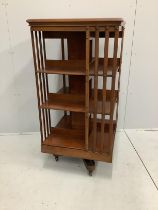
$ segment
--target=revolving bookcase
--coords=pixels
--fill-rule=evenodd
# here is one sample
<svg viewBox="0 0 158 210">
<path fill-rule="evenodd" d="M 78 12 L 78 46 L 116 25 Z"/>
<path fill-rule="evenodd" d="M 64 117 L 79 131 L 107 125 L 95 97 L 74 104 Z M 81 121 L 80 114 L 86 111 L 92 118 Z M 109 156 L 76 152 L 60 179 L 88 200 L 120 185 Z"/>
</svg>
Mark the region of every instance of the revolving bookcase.
<svg viewBox="0 0 158 210">
<path fill-rule="evenodd" d="M 31 34 L 35 73 L 37 92 L 39 115 L 41 138 L 41 152 L 53 154 L 58 161 L 58 156 L 66 156 L 79 158 L 83 159 L 86 166 L 91 176 L 95 166 L 95 161 L 112 162 L 112 158 L 115 135 L 117 123 L 120 81 L 124 30 L 124 23 L 123 19 L 117 18 L 110 18 L 106 19 L 31 19 L 27 20 L 31 30 Z M 55 43 L 56 40 L 60 41 L 58 48 L 55 44 L 53 50 L 60 51 L 59 59 L 48 58 L 47 53 L 47 47 L 50 40 Z M 50 85 L 53 85 L 53 79 L 50 83 L 50 74 L 59 74 L 62 78 L 62 87 L 55 92 L 51 92 Z M 60 120 L 53 126 L 53 117 L 51 116 L 52 110 L 57 110 L 62 113 Z"/>
</svg>

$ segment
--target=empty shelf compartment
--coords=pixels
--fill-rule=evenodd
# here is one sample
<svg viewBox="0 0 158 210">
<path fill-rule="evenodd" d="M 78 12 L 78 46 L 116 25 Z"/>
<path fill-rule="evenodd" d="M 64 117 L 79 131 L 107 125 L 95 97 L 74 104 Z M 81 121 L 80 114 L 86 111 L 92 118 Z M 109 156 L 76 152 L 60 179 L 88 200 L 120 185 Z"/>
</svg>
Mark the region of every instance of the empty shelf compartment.
<svg viewBox="0 0 158 210">
<path fill-rule="evenodd" d="M 49 93 L 48 98 L 48 100 L 39 107 L 46 109 L 64 110 L 78 112 L 85 112 L 85 95 L 67 94 Z"/>
</svg>

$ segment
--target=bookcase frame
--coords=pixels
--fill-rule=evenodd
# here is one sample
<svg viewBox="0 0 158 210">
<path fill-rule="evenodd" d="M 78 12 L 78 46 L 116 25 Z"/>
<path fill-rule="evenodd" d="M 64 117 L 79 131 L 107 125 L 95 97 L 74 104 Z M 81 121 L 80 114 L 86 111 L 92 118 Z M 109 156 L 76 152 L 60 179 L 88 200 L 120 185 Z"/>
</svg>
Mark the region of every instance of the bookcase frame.
<svg viewBox="0 0 158 210">
<path fill-rule="evenodd" d="M 84 159 L 86 166 L 91 174 L 94 169 L 94 160 L 108 162 L 112 162 L 112 156 L 118 117 L 118 110 L 120 83 L 124 30 L 125 22 L 120 18 L 107 18 L 103 19 L 31 19 L 27 20 L 30 26 L 35 74 L 37 92 L 41 140 L 41 151 L 45 153 L 55 154 L 56 160 L 60 155 L 80 158 Z M 47 59 L 46 52 L 46 39 L 55 39 L 57 38 L 61 40 L 61 60 L 53 60 Z M 63 87 L 56 93 L 49 93 L 49 87 L 48 78 L 50 74 L 58 74 L 63 76 Z M 54 128 L 51 124 L 51 109 L 58 110 L 64 110 L 64 115 Z M 104 39 L 104 47 L 103 58 L 99 54 L 100 47 L 99 42 L 100 38 Z M 111 45 L 109 44 L 112 39 L 113 43 L 113 57 L 108 56 Z M 65 39 L 67 42 L 68 59 L 65 58 Z M 110 79 L 110 88 L 107 87 L 109 77 Z M 97 87 L 102 80 L 102 88 Z"/>
</svg>

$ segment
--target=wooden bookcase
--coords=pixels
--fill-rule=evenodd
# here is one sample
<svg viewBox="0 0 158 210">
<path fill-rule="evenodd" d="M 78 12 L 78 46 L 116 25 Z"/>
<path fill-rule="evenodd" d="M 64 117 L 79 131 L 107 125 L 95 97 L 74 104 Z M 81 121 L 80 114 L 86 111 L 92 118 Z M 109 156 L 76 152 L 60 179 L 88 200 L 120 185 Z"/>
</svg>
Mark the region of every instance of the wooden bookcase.
<svg viewBox="0 0 158 210">
<path fill-rule="evenodd" d="M 121 67 L 124 31 L 124 23 L 123 19 L 117 18 L 112 18 L 108 19 L 31 19 L 27 20 L 31 30 L 32 45 L 35 71 L 38 103 L 41 138 L 41 152 L 53 154 L 57 160 L 59 155 L 82 158 L 91 176 L 95 164 L 94 160 L 108 162 L 112 162 L 112 156 L 117 123 Z M 46 43 L 48 39 L 60 39 L 61 56 L 60 60 L 47 59 L 47 52 Z M 62 75 L 63 87 L 54 93 L 50 92 L 48 78 L 52 74 L 58 74 Z M 50 109 L 59 110 L 63 110 L 63 115 L 59 122 L 53 128 Z"/>
</svg>

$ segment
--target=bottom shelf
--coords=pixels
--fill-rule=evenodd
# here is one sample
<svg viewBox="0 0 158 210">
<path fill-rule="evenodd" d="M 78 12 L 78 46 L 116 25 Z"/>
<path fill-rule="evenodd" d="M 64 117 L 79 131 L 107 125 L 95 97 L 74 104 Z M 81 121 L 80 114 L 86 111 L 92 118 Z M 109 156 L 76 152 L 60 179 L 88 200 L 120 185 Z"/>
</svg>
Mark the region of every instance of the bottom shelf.
<svg viewBox="0 0 158 210">
<path fill-rule="evenodd" d="M 85 149 L 84 134 L 84 133 L 79 130 L 68 129 L 62 128 L 52 128 L 51 134 L 49 135 L 43 143 L 45 145 L 53 146 L 58 147 L 62 147 L 74 149 Z"/>
<path fill-rule="evenodd" d="M 52 128 L 51 133 L 43 142 L 42 145 L 42 152 L 55 154 L 58 155 L 62 155 L 74 157 L 79 157 L 85 159 L 98 160 L 107 162 L 111 162 L 112 160 L 112 152 L 109 152 L 109 135 L 108 128 L 109 126 L 107 121 L 105 121 L 105 129 L 103 147 L 103 152 L 101 153 L 101 122 L 99 119 L 97 122 L 97 134 L 96 149 L 94 153 L 92 149 L 93 147 L 93 134 L 94 136 L 93 129 L 89 134 L 89 146 L 88 150 L 86 150 L 85 145 L 85 134 L 84 130 L 78 129 L 72 129 L 71 122 L 71 117 L 72 116 L 68 115 L 62 118 L 55 128 Z M 92 118 L 91 121 L 92 123 Z"/>
</svg>

